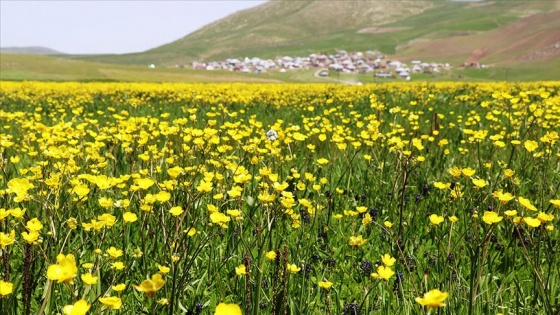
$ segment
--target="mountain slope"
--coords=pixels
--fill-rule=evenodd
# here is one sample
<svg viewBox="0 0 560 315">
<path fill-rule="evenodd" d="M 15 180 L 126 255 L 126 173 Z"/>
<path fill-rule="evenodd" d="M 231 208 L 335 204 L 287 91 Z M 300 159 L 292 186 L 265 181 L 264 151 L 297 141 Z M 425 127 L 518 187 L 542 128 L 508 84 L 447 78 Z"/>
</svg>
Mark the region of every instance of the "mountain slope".
<svg viewBox="0 0 560 315">
<path fill-rule="evenodd" d="M 560 1 L 525 0 L 521 1 L 500 0 L 492 1 L 457 1 L 441 0 L 421 1 L 354 0 L 338 1 L 326 0 L 306 1 L 280 0 L 271 1 L 253 8 L 241 11 L 206 26 L 174 42 L 141 53 L 121 55 L 81 56 L 82 59 L 113 63 L 167 66 L 188 64 L 194 60 L 209 61 L 230 58 L 258 57 L 272 58 L 284 55 L 303 56 L 312 53 L 331 53 L 338 49 L 353 51 L 377 50 L 399 58 L 420 58 L 431 61 L 462 63 L 468 60 L 476 49 L 496 46 L 483 62 L 501 63 L 537 60 L 535 56 L 550 55 L 555 46 L 554 40 L 560 29 L 553 21 L 560 7 Z M 525 29 L 515 31 L 514 22 L 527 21 Z M 513 39 L 519 45 L 506 45 L 508 39 Z M 505 35 L 505 42 L 496 40 Z"/>
<path fill-rule="evenodd" d="M 335 48 L 346 49 L 346 42 L 364 41 L 369 37 L 365 34 L 356 34 L 358 30 L 400 20 L 412 15 L 420 13 L 434 6 L 433 1 L 402 1 L 360 0 L 332 1 L 328 0 L 310 1 L 281 0 L 268 2 L 259 6 L 238 12 L 208 25 L 174 42 L 138 54 L 97 56 L 86 56 L 82 58 L 119 63 L 130 63 L 183 64 L 195 60 L 209 60 L 215 58 L 254 56 L 273 57 L 279 54 L 290 53 L 295 48 L 302 52 L 315 52 L 317 48 L 331 51 Z M 353 34 L 352 38 L 348 38 L 348 33 Z M 373 49 L 376 45 L 368 45 Z"/>
</svg>

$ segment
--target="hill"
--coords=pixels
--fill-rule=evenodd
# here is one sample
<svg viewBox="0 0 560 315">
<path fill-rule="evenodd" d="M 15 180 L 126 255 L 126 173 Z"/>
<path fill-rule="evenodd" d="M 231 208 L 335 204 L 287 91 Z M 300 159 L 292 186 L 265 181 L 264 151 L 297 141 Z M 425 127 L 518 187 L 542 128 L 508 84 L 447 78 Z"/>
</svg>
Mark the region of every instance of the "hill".
<svg viewBox="0 0 560 315">
<path fill-rule="evenodd" d="M 1 47 L 0 49 L 0 53 L 5 54 L 20 54 L 41 55 L 61 55 L 65 53 L 63 53 L 46 47 L 32 46 L 30 47 Z"/>
<path fill-rule="evenodd" d="M 79 58 L 112 63 L 172 65 L 189 63 L 195 60 L 216 60 L 231 57 L 257 57 L 272 58 L 285 55 L 305 55 L 318 52 L 331 53 L 338 49 L 353 51 L 377 50 L 397 58 L 412 59 L 422 58 L 426 60 L 459 64 L 470 60 L 474 55 L 478 62 L 491 63 L 501 66 L 558 57 L 554 51 L 559 40 L 558 11 L 560 7 L 560 1 L 453 1 L 443 0 L 421 1 L 392 1 L 374 0 L 352 1 L 294 1 L 282 0 L 268 2 L 259 6 L 238 12 L 204 27 L 174 42 L 141 53 L 121 55 L 83 56 Z M 512 40 L 516 44 L 508 45 Z M 477 48 L 482 52 L 477 55 Z"/>
</svg>

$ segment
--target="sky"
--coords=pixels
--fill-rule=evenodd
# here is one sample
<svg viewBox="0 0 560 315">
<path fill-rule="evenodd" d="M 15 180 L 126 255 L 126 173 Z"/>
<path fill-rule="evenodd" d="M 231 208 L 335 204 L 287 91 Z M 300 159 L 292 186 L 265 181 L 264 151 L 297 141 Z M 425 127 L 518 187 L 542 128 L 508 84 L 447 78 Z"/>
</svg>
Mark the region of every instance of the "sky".
<svg viewBox="0 0 560 315">
<path fill-rule="evenodd" d="M 182 0 L 174 1 L 145 1 L 77 0 L 55 1 L 0 0 L 0 47 L 15 47 L 40 46 L 71 54 L 81 54 L 128 53 L 144 51 L 177 40 L 214 21 L 240 10 L 256 6 L 267 1 L 240 1 L 236 0 L 222 1 L 215 0 L 197 1 Z"/>
</svg>

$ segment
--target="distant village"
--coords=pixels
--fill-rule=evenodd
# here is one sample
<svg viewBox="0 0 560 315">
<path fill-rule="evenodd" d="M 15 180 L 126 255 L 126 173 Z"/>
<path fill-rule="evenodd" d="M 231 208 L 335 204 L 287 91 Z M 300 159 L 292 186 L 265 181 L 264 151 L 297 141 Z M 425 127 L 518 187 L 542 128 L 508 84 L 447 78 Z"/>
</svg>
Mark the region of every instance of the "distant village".
<svg viewBox="0 0 560 315">
<path fill-rule="evenodd" d="M 386 58 L 384 54 L 375 51 L 349 53 L 345 51 L 339 51 L 334 54 L 311 54 L 305 57 L 298 57 L 284 56 L 275 60 L 271 59 L 262 59 L 257 57 L 240 59 L 232 58 L 220 61 L 202 62 L 192 62 L 193 69 L 206 70 L 210 71 L 215 70 L 222 70 L 237 71 L 243 73 L 263 73 L 273 70 L 281 72 L 302 69 L 317 69 L 316 75 L 324 77 L 331 75 L 329 70 L 344 73 L 354 73 L 371 74 L 378 78 L 398 78 L 410 80 L 412 73 L 420 73 L 437 74 L 450 69 L 450 63 L 441 63 L 427 62 L 419 60 L 413 60 L 408 63 Z"/>
</svg>

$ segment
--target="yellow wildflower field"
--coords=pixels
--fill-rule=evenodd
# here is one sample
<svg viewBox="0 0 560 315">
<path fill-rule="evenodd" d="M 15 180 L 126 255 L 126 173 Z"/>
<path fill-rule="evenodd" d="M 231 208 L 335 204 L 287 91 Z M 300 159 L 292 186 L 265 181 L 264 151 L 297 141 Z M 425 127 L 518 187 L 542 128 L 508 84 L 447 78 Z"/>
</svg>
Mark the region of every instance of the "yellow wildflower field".
<svg viewBox="0 0 560 315">
<path fill-rule="evenodd" d="M 444 314 L 485 314 L 496 313 L 551 314 L 559 310 L 560 286 L 558 220 L 560 205 L 560 82 L 392 84 L 353 86 L 307 84 L 203 84 L 0 82 L 0 307 L 2 314 L 101 314 L 117 313 L 175 314 L 424 314 L 438 307 Z"/>
</svg>

